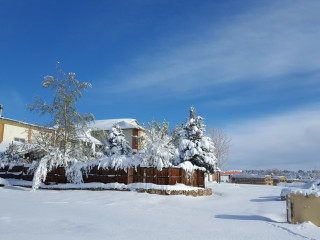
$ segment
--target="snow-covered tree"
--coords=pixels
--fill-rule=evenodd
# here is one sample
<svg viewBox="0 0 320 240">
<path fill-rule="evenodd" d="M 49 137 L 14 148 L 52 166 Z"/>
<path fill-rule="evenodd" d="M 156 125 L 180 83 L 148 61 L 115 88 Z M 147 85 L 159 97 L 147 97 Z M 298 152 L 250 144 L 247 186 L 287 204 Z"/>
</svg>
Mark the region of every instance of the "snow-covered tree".
<svg viewBox="0 0 320 240">
<path fill-rule="evenodd" d="M 12 142 L 13 143 L 10 143 L 8 147 L 4 153 L 9 162 L 15 161 L 13 162 L 19 161 L 17 162 L 21 161 L 19 147 L 18 145 Z"/>
<path fill-rule="evenodd" d="M 197 116 L 193 105 L 190 109 L 190 117 L 184 125 L 182 131 L 180 132 L 179 151 L 180 162 L 188 161 L 197 166 L 206 168 L 208 172 L 212 173 L 218 169 L 214 150 L 215 150 L 213 142 L 211 138 L 205 135 L 205 126 L 203 122 L 203 117 Z"/>
<path fill-rule="evenodd" d="M 48 114 L 52 119 L 51 126 L 56 128 L 54 143 L 55 147 L 57 147 L 64 153 L 68 152 L 77 140 L 80 131 L 84 131 L 86 129 L 87 123 L 93 120 L 94 116 L 91 114 L 81 114 L 77 112 L 77 102 L 82 96 L 82 91 L 83 91 L 91 87 L 91 84 L 87 82 L 79 82 L 75 77 L 75 73 L 65 74 L 62 70 L 59 61 L 57 66 L 58 70 L 58 77 L 46 76 L 42 84 L 43 88 L 50 88 L 54 91 L 52 104 L 49 104 L 44 100 L 38 96 L 35 100 L 35 103 L 31 105 L 27 105 L 27 108 L 31 111 L 35 111 L 40 112 L 40 115 Z"/>
<path fill-rule="evenodd" d="M 140 155 L 142 159 L 142 166 L 151 167 L 155 167 L 160 171 L 163 167 L 167 167 L 171 166 L 177 155 L 177 150 L 172 143 L 172 138 L 168 135 L 169 131 L 169 124 L 164 121 L 163 123 L 152 120 L 152 122 L 148 123 L 148 127 L 146 132 L 147 136 L 144 140 L 144 143 Z"/>
<path fill-rule="evenodd" d="M 10 164 L 16 164 L 23 163 L 23 159 L 20 157 L 21 147 L 13 142 L 9 144 L 9 145 L 5 151 L 6 152 L 0 152 L 0 167 L 3 167 Z"/>
<path fill-rule="evenodd" d="M 108 135 L 108 138 L 106 142 L 105 151 L 107 155 L 107 156 L 118 155 L 128 155 L 132 153 L 132 150 L 121 129 L 118 124 L 115 124 L 110 131 Z"/>
<path fill-rule="evenodd" d="M 209 133 L 210 131 L 210 136 L 213 141 L 215 148 L 215 154 L 217 161 L 217 166 L 221 169 L 225 168 L 227 166 L 228 162 L 228 158 L 230 147 L 231 138 L 228 137 L 226 132 L 220 129 L 214 128 L 210 128 Z"/>
<path fill-rule="evenodd" d="M 52 168 L 60 166 L 69 166 L 78 161 L 85 161 L 90 159 L 90 152 L 85 145 L 80 144 L 81 140 L 79 137 L 86 131 L 88 123 L 94 119 L 93 114 L 80 114 L 77 110 L 77 102 L 82 96 L 82 92 L 91 86 L 91 84 L 87 82 L 81 82 L 76 79 L 74 73 L 65 74 L 62 70 L 59 61 L 57 65 L 58 71 L 58 77 L 46 76 L 42 84 L 43 88 L 48 88 L 53 90 L 53 96 L 52 103 L 48 105 L 47 101 L 37 96 L 33 105 L 27 105 L 28 110 L 39 112 L 41 116 L 46 114 L 49 115 L 52 121 L 49 125 L 55 129 L 54 135 L 46 133 L 39 135 L 33 145 L 37 150 L 44 153 L 40 161 L 33 163 L 34 169 L 33 189 L 37 189 L 42 181 L 46 179 L 47 172 L 51 171 Z"/>
<path fill-rule="evenodd" d="M 39 188 L 40 184 L 46 180 L 47 174 L 49 172 L 54 168 L 60 166 L 67 166 L 70 160 L 69 159 L 67 155 L 67 154 L 62 153 L 58 148 L 52 147 L 48 147 L 50 148 L 46 149 L 50 152 L 44 156 L 39 162 L 34 161 L 29 170 L 30 172 L 34 174 L 33 181 L 33 187 L 32 185 L 33 190 L 35 190 Z"/>
<path fill-rule="evenodd" d="M 177 148 L 179 148 L 180 133 L 183 128 L 183 123 L 177 123 L 175 129 L 172 130 L 170 134 L 170 137 L 171 135 L 173 145 Z"/>
</svg>

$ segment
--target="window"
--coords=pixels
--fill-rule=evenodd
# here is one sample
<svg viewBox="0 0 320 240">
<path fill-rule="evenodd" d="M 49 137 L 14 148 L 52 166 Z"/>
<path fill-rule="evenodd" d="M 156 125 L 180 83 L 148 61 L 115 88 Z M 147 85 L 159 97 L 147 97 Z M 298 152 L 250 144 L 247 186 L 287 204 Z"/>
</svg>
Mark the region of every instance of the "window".
<svg viewBox="0 0 320 240">
<path fill-rule="evenodd" d="M 14 141 L 25 143 L 25 139 L 21 138 L 16 138 L 15 136 Z"/>
</svg>

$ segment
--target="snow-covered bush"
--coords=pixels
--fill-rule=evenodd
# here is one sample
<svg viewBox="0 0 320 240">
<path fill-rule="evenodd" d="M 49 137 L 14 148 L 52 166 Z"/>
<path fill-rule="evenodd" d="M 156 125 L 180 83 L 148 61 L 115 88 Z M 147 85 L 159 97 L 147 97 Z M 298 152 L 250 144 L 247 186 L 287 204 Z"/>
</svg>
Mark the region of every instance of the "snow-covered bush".
<svg viewBox="0 0 320 240">
<path fill-rule="evenodd" d="M 2 168 L 6 166 L 13 166 L 17 164 L 21 164 L 23 163 L 23 159 L 20 156 L 21 148 L 22 147 L 12 142 L 9 145 L 5 151 L 0 153 L 0 168 Z"/>
<path fill-rule="evenodd" d="M 142 161 L 141 166 L 148 167 L 156 167 L 159 171 L 164 167 L 168 167 L 172 165 L 173 160 L 177 157 L 177 150 L 172 143 L 172 139 L 168 134 L 169 130 L 168 129 L 168 124 L 164 121 L 163 123 L 157 122 L 153 120 L 151 123 L 148 123 L 148 129 L 146 132 L 147 136 L 144 141 L 141 152 L 139 154 Z"/>
<path fill-rule="evenodd" d="M 91 146 L 88 146 L 86 142 L 76 142 L 75 144 L 68 153 L 69 157 L 70 157 L 77 160 L 78 161 L 84 162 L 91 161 L 91 155 L 93 155 L 93 151 Z"/>
<path fill-rule="evenodd" d="M 51 148 L 47 150 L 49 150 L 49 154 L 48 154 L 41 159 L 40 162 L 34 162 L 30 169 L 31 172 L 34 172 L 33 183 L 33 187 L 32 185 L 33 190 L 35 190 L 39 188 L 40 184 L 46 180 L 47 174 L 49 172 L 53 169 L 61 166 L 65 167 L 71 164 L 75 160 L 70 159 L 68 155 L 62 152 L 60 149 L 56 148 Z"/>
<path fill-rule="evenodd" d="M 108 138 L 106 142 L 105 151 L 107 155 L 107 156 L 120 155 L 129 155 L 133 152 L 121 129 L 118 124 L 115 124 L 110 131 L 108 135 Z"/>
<path fill-rule="evenodd" d="M 190 117 L 184 126 L 180 133 L 179 148 L 179 156 L 181 162 L 188 161 L 195 165 L 200 167 L 204 167 L 208 172 L 212 173 L 218 169 L 216 163 L 216 158 L 214 152 L 215 148 L 212 139 L 206 136 L 205 135 L 205 126 L 203 122 L 203 118 L 199 116 L 195 117 L 195 110 L 193 106 L 190 109 Z"/>
</svg>

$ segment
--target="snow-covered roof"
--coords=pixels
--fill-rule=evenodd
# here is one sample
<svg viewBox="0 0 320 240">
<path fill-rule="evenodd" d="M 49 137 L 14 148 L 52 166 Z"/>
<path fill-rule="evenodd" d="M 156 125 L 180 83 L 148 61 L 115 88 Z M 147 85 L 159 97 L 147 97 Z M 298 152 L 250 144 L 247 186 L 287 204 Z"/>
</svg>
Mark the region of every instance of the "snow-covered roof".
<svg viewBox="0 0 320 240">
<path fill-rule="evenodd" d="M 78 138 L 83 141 L 85 142 L 89 142 L 93 143 L 97 145 L 103 145 L 100 141 L 93 137 L 92 137 L 90 133 L 91 129 L 88 130 L 84 133 L 78 133 Z"/>
<path fill-rule="evenodd" d="M 285 176 L 273 176 L 273 180 L 274 179 L 287 178 Z"/>
<path fill-rule="evenodd" d="M 320 179 L 316 179 L 314 180 L 309 182 L 305 184 L 300 188 L 296 188 L 290 189 L 291 191 L 291 193 L 307 194 L 313 194 L 317 196 L 318 198 L 320 195 Z"/>
<path fill-rule="evenodd" d="M 50 130 L 54 130 L 54 128 L 48 127 L 43 126 L 29 123 L 25 122 L 12 119 L 8 118 L 0 117 L 0 120 L 4 120 L 13 122 L 25 125 L 36 127 Z"/>
<path fill-rule="evenodd" d="M 234 173 L 233 178 L 264 178 L 268 176 L 271 176 L 269 175 L 264 175 L 248 174 L 249 175 L 243 174 L 235 174 Z"/>
<path fill-rule="evenodd" d="M 96 120 L 90 123 L 89 126 L 90 128 L 95 129 L 109 130 L 115 125 L 113 124 L 117 124 L 119 125 L 121 129 L 142 129 L 142 127 L 141 127 L 136 119 L 108 119 L 104 120 Z"/>
</svg>

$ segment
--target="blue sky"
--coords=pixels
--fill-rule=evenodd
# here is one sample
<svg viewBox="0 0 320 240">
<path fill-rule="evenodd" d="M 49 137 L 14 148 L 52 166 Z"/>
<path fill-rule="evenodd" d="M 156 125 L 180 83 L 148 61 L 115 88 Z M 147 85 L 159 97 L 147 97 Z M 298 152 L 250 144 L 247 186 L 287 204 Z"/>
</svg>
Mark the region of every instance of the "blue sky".
<svg viewBox="0 0 320 240">
<path fill-rule="evenodd" d="M 120 118 L 135 118 L 142 123 L 153 119 L 160 120 L 166 119 L 173 125 L 186 119 L 189 107 L 194 104 L 198 113 L 206 119 L 206 126 L 225 129 L 232 140 L 228 169 L 256 168 L 320 169 L 319 149 L 320 131 L 320 47 L 320 1 L 314 1 L 155 1 L 80 1 L 0 0 L 0 103 L 4 105 L 4 117 L 36 123 L 43 123 L 47 121 L 27 111 L 23 105 L 32 103 L 35 95 L 50 99 L 50 93 L 40 87 L 44 76 L 56 74 L 55 63 L 61 61 L 64 72 L 75 72 L 78 80 L 91 82 L 94 87 L 86 92 L 79 103 L 79 111 L 83 113 L 92 112 L 97 119 Z"/>
</svg>

